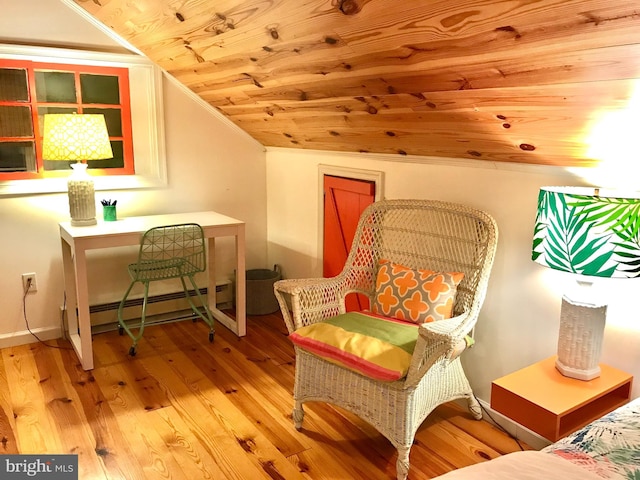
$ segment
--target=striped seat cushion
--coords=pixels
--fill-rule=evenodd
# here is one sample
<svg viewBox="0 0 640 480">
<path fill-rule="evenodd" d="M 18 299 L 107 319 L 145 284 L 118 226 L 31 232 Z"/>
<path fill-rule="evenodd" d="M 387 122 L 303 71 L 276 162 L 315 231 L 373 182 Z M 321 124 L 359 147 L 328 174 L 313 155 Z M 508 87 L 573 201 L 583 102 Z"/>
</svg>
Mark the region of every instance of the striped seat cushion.
<svg viewBox="0 0 640 480">
<path fill-rule="evenodd" d="M 349 312 L 315 324 L 303 327 L 290 334 L 289 338 L 297 346 L 329 361 L 353 370 L 371 378 L 386 381 L 393 381 L 401 379 L 406 376 L 418 335 L 418 324 L 380 316 L 367 312 Z"/>
</svg>

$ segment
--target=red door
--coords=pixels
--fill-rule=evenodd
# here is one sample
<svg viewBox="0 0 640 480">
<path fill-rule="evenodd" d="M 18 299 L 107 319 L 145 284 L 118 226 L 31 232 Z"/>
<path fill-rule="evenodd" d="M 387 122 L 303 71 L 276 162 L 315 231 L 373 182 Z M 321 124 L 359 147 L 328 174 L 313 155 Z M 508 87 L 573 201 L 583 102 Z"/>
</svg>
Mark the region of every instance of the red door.
<svg viewBox="0 0 640 480">
<path fill-rule="evenodd" d="M 375 196 L 375 182 L 324 175 L 324 238 L 323 261 L 323 277 L 332 277 L 337 275 L 342 271 L 352 243 L 361 213 L 368 205 L 374 202 Z M 346 307 L 347 311 L 361 310 L 369 308 L 368 299 L 362 295 L 349 294 L 346 300 Z"/>
</svg>

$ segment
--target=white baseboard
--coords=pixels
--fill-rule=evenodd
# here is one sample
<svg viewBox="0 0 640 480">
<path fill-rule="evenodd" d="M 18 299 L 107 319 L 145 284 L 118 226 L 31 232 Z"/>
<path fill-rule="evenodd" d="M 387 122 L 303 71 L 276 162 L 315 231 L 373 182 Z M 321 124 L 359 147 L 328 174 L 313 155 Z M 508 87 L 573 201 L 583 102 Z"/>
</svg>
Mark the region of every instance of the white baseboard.
<svg viewBox="0 0 640 480">
<path fill-rule="evenodd" d="M 23 331 L 13 332 L 9 334 L 0 334 L 0 348 L 12 347 L 22 345 L 38 342 L 38 339 L 33 336 L 28 330 L 21 330 Z M 49 327 L 32 329 L 32 332 L 41 340 L 45 341 L 63 337 L 62 329 L 58 326 L 56 327 Z"/>
<path fill-rule="evenodd" d="M 507 431 L 512 436 L 524 442 L 534 449 L 539 450 L 552 443 L 548 440 L 499 413 L 491 409 L 490 405 L 484 400 L 478 399 L 483 409 L 483 419 L 494 425 Z M 463 408 L 467 408 L 467 402 L 463 399 L 457 400 Z"/>
<path fill-rule="evenodd" d="M 192 314 L 189 304 L 181 291 L 150 297 L 147 312 L 147 325 L 191 318 Z M 117 309 L 120 301 L 90 306 L 91 316 L 92 333 L 98 333 L 117 329 Z M 67 329 L 67 316 L 65 307 L 60 306 L 59 310 L 61 325 L 30 329 L 43 341 L 64 337 Z M 39 342 L 36 338 L 27 329 L 0 335 L 0 348 L 11 347 Z M 233 293 L 232 282 L 227 279 L 221 279 L 216 286 L 216 306 L 220 309 L 233 307 Z M 137 303 L 142 303 L 142 299 L 133 298 L 128 302 L 132 304 L 124 309 L 123 316 L 126 321 L 139 319 L 141 308 Z M 206 300 L 206 289 L 203 293 Z M 200 302 L 196 300 L 196 306 Z"/>
</svg>

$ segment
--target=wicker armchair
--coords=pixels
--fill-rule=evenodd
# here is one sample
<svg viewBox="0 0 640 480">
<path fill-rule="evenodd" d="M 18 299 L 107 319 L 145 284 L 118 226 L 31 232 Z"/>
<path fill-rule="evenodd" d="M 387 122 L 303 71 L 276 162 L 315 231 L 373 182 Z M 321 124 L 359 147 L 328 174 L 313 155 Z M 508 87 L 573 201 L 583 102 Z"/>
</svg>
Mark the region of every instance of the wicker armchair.
<svg viewBox="0 0 640 480">
<path fill-rule="evenodd" d="M 452 318 L 420 325 L 418 338 L 406 377 L 392 382 L 379 381 L 330 362 L 297 347 L 293 418 L 296 428 L 301 429 L 304 414 L 303 403 L 307 401 L 324 401 L 346 409 L 368 422 L 390 441 L 398 451 L 397 479 L 405 480 L 409 469 L 409 453 L 416 431 L 432 410 L 441 404 L 457 398 L 466 398 L 473 417 L 479 420 L 482 414 L 456 353 L 460 344 L 475 326 L 485 294 L 497 244 L 497 225 L 487 213 L 461 205 L 427 200 L 385 200 L 370 205 L 361 216 L 351 249 L 342 272 L 334 278 L 292 279 L 277 281 L 274 288 L 289 333 L 308 325 L 345 313 L 345 295 L 352 292 L 362 293 L 373 299 L 378 261 L 384 259 L 417 269 L 464 272 L 464 278 L 458 287 Z"/>
</svg>

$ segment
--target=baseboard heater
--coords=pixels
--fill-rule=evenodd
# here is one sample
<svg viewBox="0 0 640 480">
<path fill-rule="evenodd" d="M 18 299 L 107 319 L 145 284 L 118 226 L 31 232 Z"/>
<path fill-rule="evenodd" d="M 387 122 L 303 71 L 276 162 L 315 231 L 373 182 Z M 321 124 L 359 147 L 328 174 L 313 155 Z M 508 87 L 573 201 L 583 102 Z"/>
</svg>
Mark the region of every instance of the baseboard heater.
<svg viewBox="0 0 640 480">
<path fill-rule="evenodd" d="M 147 315 L 146 324 L 162 323 L 181 320 L 192 317 L 192 313 L 183 291 L 149 296 L 147 300 Z M 89 307 L 92 329 L 96 333 L 117 328 L 117 313 L 120 301 L 93 305 Z M 216 286 L 216 308 L 221 309 L 233 308 L 233 294 L 231 281 L 227 280 L 219 282 Z M 134 326 L 140 315 L 143 298 L 129 298 L 125 303 L 123 311 L 123 318 L 128 321 L 132 321 Z M 200 305 L 195 290 L 188 290 L 196 305 Z M 207 287 L 198 289 L 206 302 Z"/>
</svg>

